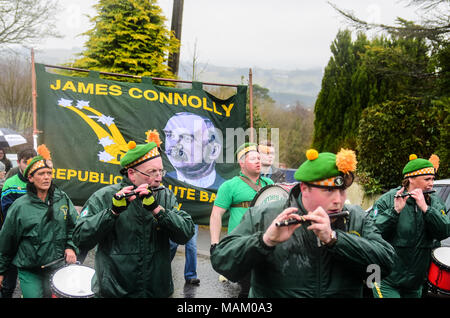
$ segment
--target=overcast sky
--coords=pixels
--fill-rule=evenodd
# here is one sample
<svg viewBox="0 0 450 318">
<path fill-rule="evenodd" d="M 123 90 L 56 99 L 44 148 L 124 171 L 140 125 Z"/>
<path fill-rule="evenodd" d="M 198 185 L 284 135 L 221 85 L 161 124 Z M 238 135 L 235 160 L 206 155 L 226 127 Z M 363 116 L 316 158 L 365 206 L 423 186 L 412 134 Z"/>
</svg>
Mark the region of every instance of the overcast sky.
<svg viewBox="0 0 450 318">
<path fill-rule="evenodd" d="M 197 43 L 197 61 L 213 65 L 224 66 L 272 69 L 305 69 L 318 67 L 323 68 L 327 63 L 331 54 L 329 48 L 339 29 L 345 29 L 347 25 L 341 16 L 324 0 L 184 0 L 181 55 L 181 61 L 192 61 L 195 43 Z M 78 35 L 92 28 L 86 15 L 95 15 L 96 11 L 91 6 L 98 1 L 92 0 L 60 0 L 61 14 L 57 17 L 59 30 L 65 37 L 61 39 L 52 39 L 34 47 L 38 49 L 82 47 L 87 38 Z M 419 20 L 415 7 L 407 7 L 408 0 L 329 0 L 340 8 L 352 10 L 358 17 L 373 22 L 393 24 L 397 16 L 412 20 Z M 173 0 L 159 0 L 158 2 L 167 18 L 167 26 L 170 30 Z"/>
</svg>

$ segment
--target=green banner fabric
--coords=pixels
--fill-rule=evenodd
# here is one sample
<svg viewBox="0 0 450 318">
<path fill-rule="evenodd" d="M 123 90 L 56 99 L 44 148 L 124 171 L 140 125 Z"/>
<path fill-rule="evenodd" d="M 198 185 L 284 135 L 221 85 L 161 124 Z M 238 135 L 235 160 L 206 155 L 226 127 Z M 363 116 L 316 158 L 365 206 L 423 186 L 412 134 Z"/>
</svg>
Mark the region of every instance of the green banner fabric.
<svg viewBox="0 0 450 318">
<path fill-rule="evenodd" d="M 128 151 L 128 142 L 145 143 L 149 131 L 156 129 L 162 141 L 161 149 L 164 167 L 168 172 L 163 179 L 163 185 L 170 188 L 176 196 L 181 209 L 190 213 L 197 224 L 208 225 L 210 214 L 218 188 L 222 182 L 238 174 L 239 168 L 232 155 L 238 145 L 234 144 L 236 129 L 245 128 L 247 86 L 238 86 L 236 94 L 225 100 L 217 98 L 204 90 L 201 82 L 193 82 L 192 88 L 184 89 L 153 85 L 151 78 L 143 78 L 140 84 L 101 79 L 98 72 L 91 71 L 87 77 L 66 76 L 48 72 L 43 64 L 35 64 L 37 91 L 37 127 L 39 131 L 38 144 L 46 144 L 51 153 L 54 164 L 54 182 L 67 193 L 76 205 L 83 205 L 90 195 L 102 187 L 120 182 L 122 178 L 119 160 Z"/>
</svg>

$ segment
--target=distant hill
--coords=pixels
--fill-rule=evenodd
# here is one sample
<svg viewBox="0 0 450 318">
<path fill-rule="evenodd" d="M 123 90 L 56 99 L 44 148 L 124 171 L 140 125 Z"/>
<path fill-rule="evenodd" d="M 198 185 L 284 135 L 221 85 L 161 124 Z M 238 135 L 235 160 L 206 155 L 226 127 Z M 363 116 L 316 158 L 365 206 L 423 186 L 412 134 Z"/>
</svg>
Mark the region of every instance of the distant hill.
<svg viewBox="0 0 450 318">
<path fill-rule="evenodd" d="M 253 79 L 253 83 L 269 89 L 269 94 L 279 105 L 287 107 L 299 103 L 309 108 L 313 108 L 315 101 L 320 90 L 322 78 L 322 68 L 314 68 L 306 70 L 284 70 L 272 69 L 252 68 Z M 199 73 L 198 80 L 205 82 L 212 82 L 228 84 L 247 84 L 249 72 L 249 68 L 238 68 L 212 65 L 208 64 L 199 64 L 197 68 Z M 74 61 L 76 58 L 76 54 L 81 52 L 82 48 L 77 47 L 70 49 L 58 49 L 36 50 L 35 55 L 36 62 L 41 63 L 56 65 Z M 192 80 L 191 63 L 182 61 L 180 64 L 179 79 Z"/>
<path fill-rule="evenodd" d="M 269 95 L 280 104 L 284 106 L 292 105 L 298 102 L 305 106 L 312 108 L 320 90 L 322 78 L 322 69 L 318 68 L 306 70 L 284 70 L 270 69 L 252 68 L 253 79 L 253 83 L 269 89 Z M 249 68 L 237 68 L 199 64 L 197 68 L 199 73 L 198 77 L 198 81 L 223 83 L 228 84 L 247 84 L 249 72 Z M 191 66 L 185 62 L 181 62 L 179 74 L 181 78 L 188 79 L 192 78 L 190 70 Z"/>
</svg>

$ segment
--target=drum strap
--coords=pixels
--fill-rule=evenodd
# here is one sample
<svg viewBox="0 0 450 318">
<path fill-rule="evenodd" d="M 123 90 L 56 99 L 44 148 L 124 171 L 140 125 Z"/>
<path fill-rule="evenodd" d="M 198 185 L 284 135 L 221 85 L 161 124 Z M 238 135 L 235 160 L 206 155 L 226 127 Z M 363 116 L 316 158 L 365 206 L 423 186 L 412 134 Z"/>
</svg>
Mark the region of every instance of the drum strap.
<svg viewBox="0 0 450 318">
<path fill-rule="evenodd" d="M 252 181 L 245 177 L 241 176 L 239 177 L 254 190 L 258 193 L 260 189 L 261 191 L 262 186 L 258 184 L 253 183 Z M 244 201 L 239 203 L 231 205 L 231 207 L 238 207 L 249 208 L 251 204 L 252 201 Z M 260 179 L 262 184 L 263 180 L 261 179 Z"/>
<path fill-rule="evenodd" d="M 243 201 L 243 202 L 236 204 L 232 204 L 231 207 L 238 207 L 249 208 L 251 203 L 251 201 Z"/>
<path fill-rule="evenodd" d="M 252 181 L 245 177 L 241 176 L 240 177 L 241 179 L 253 189 L 257 192 L 262 188 L 262 186 L 258 184 L 253 183 Z M 261 181 L 262 183 L 262 180 Z"/>
</svg>

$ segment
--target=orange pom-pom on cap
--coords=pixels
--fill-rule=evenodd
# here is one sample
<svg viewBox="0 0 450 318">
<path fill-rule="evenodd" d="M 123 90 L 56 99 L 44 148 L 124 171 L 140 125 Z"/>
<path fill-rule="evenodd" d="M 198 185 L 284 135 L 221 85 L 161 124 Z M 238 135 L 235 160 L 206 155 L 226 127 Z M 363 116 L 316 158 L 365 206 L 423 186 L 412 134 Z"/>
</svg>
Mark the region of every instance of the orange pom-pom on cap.
<svg viewBox="0 0 450 318">
<path fill-rule="evenodd" d="M 134 141 L 129 141 L 127 145 L 128 145 L 128 149 L 131 150 L 135 148 L 136 146 L 136 142 Z"/>
<path fill-rule="evenodd" d="M 432 154 L 429 159 L 429 160 L 432 164 L 435 169 L 435 171 L 437 171 L 439 167 L 440 158 L 437 155 L 433 154 Z"/>
<path fill-rule="evenodd" d="M 418 158 L 416 154 L 411 154 L 409 157 L 410 162 L 412 160 L 414 160 Z"/>
<path fill-rule="evenodd" d="M 156 143 L 157 147 L 160 147 L 160 145 L 162 142 L 160 138 L 159 134 L 156 129 L 152 130 L 148 130 L 146 133 L 147 139 L 146 138 L 147 143 L 154 142 Z"/>
<path fill-rule="evenodd" d="M 41 156 L 46 160 L 50 160 L 51 158 L 51 154 L 49 150 L 46 146 L 45 144 L 42 144 L 37 147 L 37 153 Z"/>
<path fill-rule="evenodd" d="M 314 149 L 309 149 L 308 151 L 307 149 L 306 155 L 307 159 L 311 161 L 317 159 L 319 155 L 318 151 Z"/>
<path fill-rule="evenodd" d="M 352 172 L 356 170 L 357 161 L 355 152 L 353 150 L 345 149 L 341 148 L 341 149 L 336 155 L 336 165 L 339 171 L 344 172 L 342 173 L 347 174 L 348 172 Z"/>
</svg>

